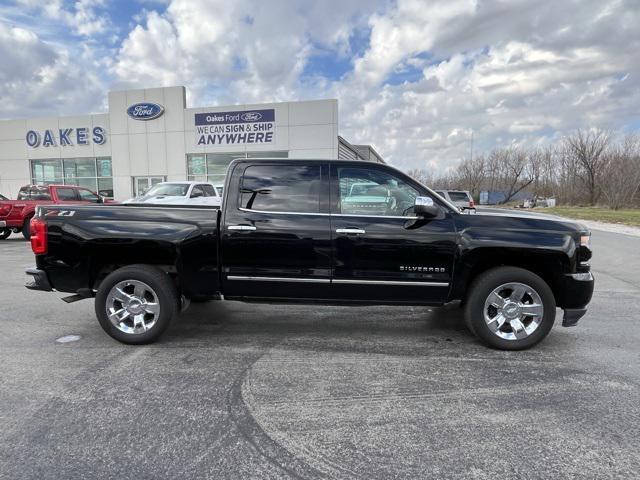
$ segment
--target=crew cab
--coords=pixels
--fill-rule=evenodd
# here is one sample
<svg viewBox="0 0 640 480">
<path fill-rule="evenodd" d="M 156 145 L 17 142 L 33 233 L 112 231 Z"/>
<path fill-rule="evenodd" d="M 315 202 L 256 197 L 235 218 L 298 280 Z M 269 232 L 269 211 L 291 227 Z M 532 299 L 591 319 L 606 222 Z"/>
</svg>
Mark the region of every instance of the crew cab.
<svg viewBox="0 0 640 480">
<path fill-rule="evenodd" d="M 163 182 L 155 185 L 142 195 L 126 201 L 124 203 L 158 204 L 173 205 L 200 205 L 221 206 L 221 197 L 217 188 L 212 183 L 189 181 L 174 181 L 172 182 Z"/>
<path fill-rule="evenodd" d="M 16 233 L 21 232 L 26 239 L 30 239 L 30 220 L 34 216 L 36 208 L 41 205 L 57 204 L 61 205 L 103 203 L 104 199 L 95 193 L 85 188 L 69 185 L 28 185 L 21 188 L 18 194 L 17 200 L 8 200 L 0 199 L 0 235 L 0 239 L 7 238 L 12 231 Z"/>
<path fill-rule="evenodd" d="M 32 277 L 27 289 L 73 293 L 66 301 L 94 298 L 96 317 L 107 334 L 124 343 L 139 344 L 156 340 L 180 310 L 194 300 L 224 299 L 251 302 L 362 305 L 440 305 L 460 299 L 469 329 L 490 347 L 513 350 L 528 348 L 545 338 L 553 326 L 557 307 L 564 309 L 563 326 L 572 326 L 584 315 L 595 285 L 589 264 L 591 255 L 590 232 L 579 224 L 557 217 L 509 212 L 467 215 L 428 188 L 388 165 L 336 160 L 238 159 L 229 164 L 222 208 L 201 207 L 120 205 L 108 206 L 40 207 L 32 222 L 32 245 L 37 265 L 25 272 Z"/>
</svg>

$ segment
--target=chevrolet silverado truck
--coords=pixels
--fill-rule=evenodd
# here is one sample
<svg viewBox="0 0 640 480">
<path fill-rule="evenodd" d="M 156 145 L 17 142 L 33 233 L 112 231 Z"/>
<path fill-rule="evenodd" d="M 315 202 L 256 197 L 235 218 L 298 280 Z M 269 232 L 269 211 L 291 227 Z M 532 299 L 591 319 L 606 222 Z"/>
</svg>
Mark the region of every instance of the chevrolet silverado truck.
<svg viewBox="0 0 640 480">
<path fill-rule="evenodd" d="M 103 198 L 88 189 L 71 185 L 27 185 L 20 189 L 17 200 L 0 199 L 0 240 L 8 237 L 12 231 L 16 233 L 21 232 L 26 240 L 30 239 L 30 220 L 34 216 L 36 208 L 41 205 L 57 204 L 61 205 L 101 203 L 106 202 Z"/>
<path fill-rule="evenodd" d="M 468 327 L 482 342 L 497 349 L 516 350 L 531 347 L 547 336 L 555 321 L 557 307 L 564 309 L 563 326 L 574 326 L 585 313 L 595 285 L 589 263 L 591 255 L 590 233 L 585 227 L 563 218 L 506 211 L 468 214 L 403 173 L 386 165 L 338 160 L 236 159 L 229 165 L 221 208 L 150 205 L 40 206 L 31 223 L 31 242 L 37 265 L 25 272 L 32 277 L 27 289 L 72 293 L 65 301 L 93 298 L 98 321 L 107 334 L 128 345 L 154 342 L 189 301 L 230 300 L 249 302 L 364 305 L 442 305 L 459 299 Z"/>
</svg>

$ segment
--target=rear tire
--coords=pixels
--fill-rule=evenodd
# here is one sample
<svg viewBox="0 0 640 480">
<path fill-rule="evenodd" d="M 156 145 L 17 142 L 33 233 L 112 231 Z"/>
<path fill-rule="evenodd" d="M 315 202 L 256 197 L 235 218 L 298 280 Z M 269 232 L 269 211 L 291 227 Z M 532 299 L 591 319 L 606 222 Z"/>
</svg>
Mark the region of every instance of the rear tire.
<svg viewBox="0 0 640 480">
<path fill-rule="evenodd" d="M 30 217 L 26 219 L 25 218 L 21 232 L 22 231 L 23 236 L 26 240 L 30 240 L 31 235 L 30 234 L 30 222 L 32 217 Z"/>
<path fill-rule="evenodd" d="M 472 282 L 465 306 L 465 320 L 469 329 L 484 343 L 491 347 L 503 350 L 520 350 L 529 348 L 537 344 L 547 336 L 554 324 L 556 312 L 555 298 L 549 286 L 542 278 L 530 271 L 515 267 L 498 267 L 481 274 Z"/>
<path fill-rule="evenodd" d="M 95 312 L 101 326 L 106 333 L 118 341 L 128 344 L 145 344 L 153 342 L 161 336 L 178 312 L 178 295 L 171 279 L 167 274 L 152 266 L 146 265 L 130 265 L 119 269 L 108 275 L 100 284 L 95 299 Z"/>
<path fill-rule="evenodd" d="M 3 240 L 7 238 L 12 234 L 11 229 L 7 229 L 0 229 L 0 240 Z"/>
</svg>

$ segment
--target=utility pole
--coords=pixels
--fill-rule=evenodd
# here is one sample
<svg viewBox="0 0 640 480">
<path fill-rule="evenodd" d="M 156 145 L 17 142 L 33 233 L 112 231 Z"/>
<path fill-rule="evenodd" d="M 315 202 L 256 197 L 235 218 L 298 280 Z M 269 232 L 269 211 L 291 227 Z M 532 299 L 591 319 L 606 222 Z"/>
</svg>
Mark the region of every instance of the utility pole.
<svg viewBox="0 0 640 480">
<path fill-rule="evenodd" d="M 474 133 L 472 128 L 471 130 L 470 147 L 470 160 L 472 163 L 473 159 L 473 137 Z"/>
</svg>

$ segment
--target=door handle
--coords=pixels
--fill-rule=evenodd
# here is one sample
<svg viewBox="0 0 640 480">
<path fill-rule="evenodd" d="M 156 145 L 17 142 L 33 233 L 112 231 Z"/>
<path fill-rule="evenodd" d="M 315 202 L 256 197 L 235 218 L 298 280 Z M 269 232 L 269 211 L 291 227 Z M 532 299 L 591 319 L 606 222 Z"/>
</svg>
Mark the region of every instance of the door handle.
<svg viewBox="0 0 640 480">
<path fill-rule="evenodd" d="M 353 228 L 338 228 L 337 230 L 336 228 L 336 233 L 341 234 L 364 234 L 367 232 L 363 229 Z"/>
<path fill-rule="evenodd" d="M 230 225 L 226 227 L 228 230 L 243 231 L 255 231 L 257 228 L 255 226 L 245 225 Z"/>
</svg>

